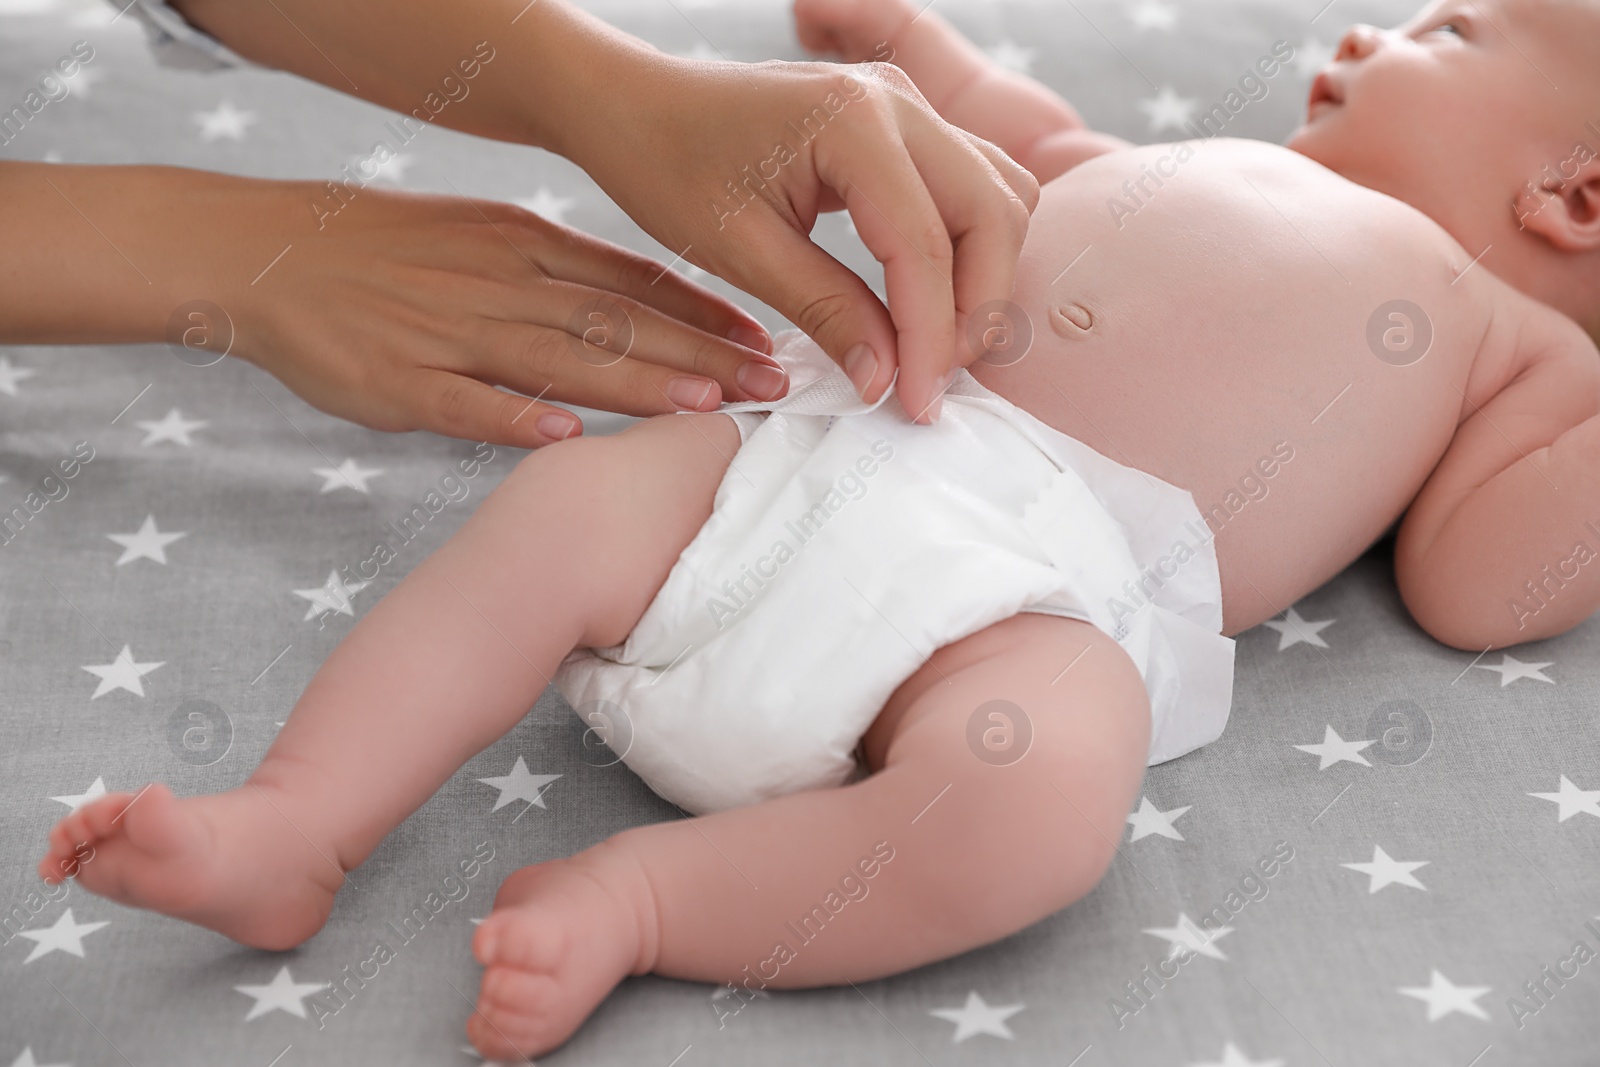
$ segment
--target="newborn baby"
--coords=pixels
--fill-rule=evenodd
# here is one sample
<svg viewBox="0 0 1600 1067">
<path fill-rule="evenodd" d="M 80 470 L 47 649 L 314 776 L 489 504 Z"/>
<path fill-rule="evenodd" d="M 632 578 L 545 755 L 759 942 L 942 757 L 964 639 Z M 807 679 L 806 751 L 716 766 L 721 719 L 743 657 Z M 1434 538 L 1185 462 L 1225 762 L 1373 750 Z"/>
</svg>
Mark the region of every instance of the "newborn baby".
<svg viewBox="0 0 1600 1067">
<path fill-rule="evenodd" d="M 1232 635 L 1274 616 L 1337 573 L 1400 520 L 1394 569 L 1405 603 L 1425 631 L 1471 652 L 1560 634 L 1600 605 L 1600 570 L 1556 578 L 1600 506 L 1600 362 L 1590 335 L 1600 321 L 1600 166 L 1583 127 L 1600 113 L 1600 10 L 1585 1 L 1443 0 L 1393 32 L 1354 27 L 1312 88 L 1308 116 L 1287 147 L 1217 139 L 1136 148 L 1086 130 L 1072 108 L 1035 83 L 995 68 L 936 16 L 901 0 L 801 0 L 801 38 L 859 59 L 887 49 L 945 118 L 1000 146 L 1044 181 L 1009 309 L 970 309 L 982 358 L 954 379 L 934 425 L 915 425 L 893 397 L 865 412 L 803 340 L 779 349 L 795 380 L 785 402 L 649 419 L 614 437 L 551 444 L 523 462 L 464 528 L 361 621 L 315 677 L 261 765 L 239 790 L 179 800 L 162 785 L 89 803 L 54 828 L 41 873 L 274 950 L 300 944 L 322 927 L 346 873 L 469 760 L 511 728 L 553 679 L 656 789 L 705 815 L 629 830 L 569 858 L 523 868 L 507 880 L 472 946 L 486 970 L 468 1034 L 486 1056 L 538 1055 L 564 1042 L 623 976 L 648 972 L 730 985 L 741 1002 L 759 989 L 868 981 L 1008 936 L 1087 894 L 1110 863 L 1146 765 L 1214 739 L 1226 715 Z"/>
</svg>

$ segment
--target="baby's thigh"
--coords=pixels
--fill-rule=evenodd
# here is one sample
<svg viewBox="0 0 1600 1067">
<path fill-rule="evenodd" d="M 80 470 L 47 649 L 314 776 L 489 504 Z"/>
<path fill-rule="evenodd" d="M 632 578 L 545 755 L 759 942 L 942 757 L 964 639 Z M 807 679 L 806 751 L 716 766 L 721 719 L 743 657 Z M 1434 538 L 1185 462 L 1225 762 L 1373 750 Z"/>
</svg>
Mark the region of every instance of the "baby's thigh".
<svg viewBox="0 0 1600 1067">
<path fill-rule="evenodd" d="M 644 420 L 615 435 L 547 446 L 547 451 L 583 441 L 588 454 L 561 473 L 567 485 L 563 498 L 577 504 L 572 520 L 580 526 L 585 564 L 595 569 L 597 601 L 591 606 L 581 643 L 592 648 L 621 644 L 658 592 L 680 554 L 710 517 L 715 493 L 741 442 L 733 418 L 719 413 L 666 415 Z"/>
<path fill-rule="evenodd" d="M 1149 703 L 1143 680 L 1129 656 L 1113 638 L 1085 621 L 1024 611 L 940 648 L 892 694 L 864 738 L 864 752 L 873 770 L 917 752 L 953 753 L 958 761 L 970 755 L 993 765 L 1024 762 L 1022 755 L 1005 751 L 1008 744 L 1041 750 L 1034 763 L 1044 770 L 1059 770 L 1092 749 L 1107 760 L 1107 768 L 1120 768 L 1119 778 L 1142 776 L 1150 735 Z"/>
</svg>

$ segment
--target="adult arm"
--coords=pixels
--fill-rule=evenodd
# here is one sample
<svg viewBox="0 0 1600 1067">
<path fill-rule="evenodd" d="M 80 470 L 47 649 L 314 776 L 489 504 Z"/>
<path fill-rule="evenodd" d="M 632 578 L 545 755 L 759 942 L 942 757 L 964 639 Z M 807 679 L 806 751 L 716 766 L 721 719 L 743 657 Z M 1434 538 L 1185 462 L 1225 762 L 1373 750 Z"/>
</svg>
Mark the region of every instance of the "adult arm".
<svg viewBox="0 0 1600 1067">
<path fill-rule="evenodd" d="M 246 57 L 413 115 L 487 45 L 495 58 L 479 67 L 469 93 L 429 119 L 467 132 L 545 147 L 578 163 L 645 231 L 686 259 L 738 285 L 794 321 L 849 371 L 865 399 L 877 399 L 899 369 L 897 392 L 908 411 L 928 422 L 950 373 L 981 355 L 958 340 L 967 316 L 981 304 L 1009 297 L 1029 214 L 1038 201 L 1036 181 L 999 149 L 941 120 L 900 70 L 888 64 L 700 63 L 665 55 L 559 0 L 486 0 L 462 7 L 431 0 L 277 0 L 264 6 L 228 0 L 180 0 L 184 16 Z M 863 281 L 815 245 L 808 236 L 819 212 L 847 208 L 869 250 L 885 265 L 886 308 Z"/>
</svg>

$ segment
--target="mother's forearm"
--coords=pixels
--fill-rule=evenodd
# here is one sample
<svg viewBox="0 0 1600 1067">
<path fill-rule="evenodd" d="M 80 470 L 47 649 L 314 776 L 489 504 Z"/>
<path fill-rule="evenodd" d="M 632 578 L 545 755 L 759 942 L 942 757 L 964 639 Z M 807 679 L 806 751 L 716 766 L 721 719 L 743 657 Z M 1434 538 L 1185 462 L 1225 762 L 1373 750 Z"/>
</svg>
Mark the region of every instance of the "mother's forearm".
<svg viewBox="0 0 1600 1067">
<path fill-rule="evenodd" d="M 189 21 L 253 62 L 294 73 L 427 122 L 482 136 L 545 147 L 571 157 L 574 139 L 595 132 L 596 121 L 605 119 L 604 97 L 612 98 L 628 74 L 660 55 L 646 44 L 559 0 L 482 0 L 468 5 L 434 0 L 276 0 L 268 4 L 221 0 L 175 0 L 174 4 Z"/>
<path fill-rule="evenodd" d="M 256 273 L 281 251 L 289 229 L 310 229 L 309 194 L 289 183 L 264 182 L 167 167 L 76 166 L 7 162 L 0 168 L 0 343 L 138 343 L 164 340 L 172 314 L 181 305 L 199 299 L 234 307 Z"/>
</svg>

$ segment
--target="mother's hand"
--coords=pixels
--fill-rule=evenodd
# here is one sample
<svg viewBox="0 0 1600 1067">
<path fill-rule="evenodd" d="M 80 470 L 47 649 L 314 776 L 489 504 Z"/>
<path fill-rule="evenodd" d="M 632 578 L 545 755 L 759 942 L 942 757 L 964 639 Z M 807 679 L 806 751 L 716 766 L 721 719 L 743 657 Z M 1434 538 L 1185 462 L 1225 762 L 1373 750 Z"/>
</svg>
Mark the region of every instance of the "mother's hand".
<svg viewBox="0 0 1600 1067">
<path fill-rule="evenodd" d="M 369 187 L 358 191 L 341 212 L 321 216 L 319 230 L 285 237 L 293 247 L 259 279 L 222 300 L 238 330 L 234 353 L 267 369 L 308 402 L 330 413 L 382 430 L 421 430 L 532 448 L 580 432 L 577 416 L 543 401 L 554 400 L 641 416 L 684 410 L 711 410 L 725 400 L 773 399 L 787 386 L 764 330 L 746 313 L 658 262 L 508 205 L 453 197 L 405 194 Z M 304 219 L 313 217 L 306 205 L 323 196 L 324 187 L 297 185 Z"/>
<path fill-rule="evenodd" d="M 590 108 L 605 112 L 562 145 L 639 224 L 665 245 L 768 303 L 811 335 L 847 371 L 864 399 L 876 399 L 898 367 L 897 394 L 910 415 L 930 422 L 950 374 L 982 354 L 959 341 L 969 315 L 986 303 L 1009 299 L 1031 212 L 1039 200 L 1038 182 L 998 148 L 940 119 L 901 70 L 884 62 L 845 66 L 823 63 L 701 63 L 655 55 L 645 62 L 605 67 L 604 77 L 619 85 L 591 97 Z M 846 207 L 866 246 L 885 267 L 887 310 L 863 281 L 809 240 L 817 214 Z"/>
</svg>

